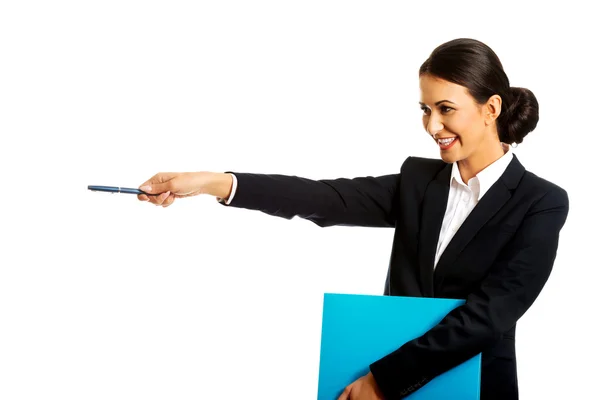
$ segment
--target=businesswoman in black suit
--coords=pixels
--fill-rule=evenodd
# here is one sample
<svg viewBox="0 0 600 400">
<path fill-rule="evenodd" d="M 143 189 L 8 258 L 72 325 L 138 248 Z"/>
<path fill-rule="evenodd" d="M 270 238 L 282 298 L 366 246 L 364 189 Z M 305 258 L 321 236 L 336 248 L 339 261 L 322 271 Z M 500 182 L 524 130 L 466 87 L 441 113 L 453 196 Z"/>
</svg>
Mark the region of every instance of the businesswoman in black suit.
<svg viewBox="0 0 600 400">
<path fill-rule="evenodd" d="M 417 390 L 435 377 L 482 352 L 481 399 L 518 399 L 515 347 L 516 322 L 534 302 L 548 278 L 555 260 L 560 232 L 566 220 L 569 204 L 565 190 L 527 171 L 512 152 L 509 145 L 521 143 L 524 137 L 535 128 L 538 120 L 538 102 L 530 90 L 509 86 L 509 81 L 497 56 L 487 45 L 473 39 L 456 39 L 438 46 L 422 65 L 419 72 L 424 127 L 440 150 L 441 160 L 410 157 L 404 161 L 398 173 L 383 176 L 314 180 L 291 176 L 227 172 L 158 173 L 139 187 L 151 196 L 140 195 L 138 199 L 167 207 L 177 198 L 203 194 L 215 195 L 223 205 L 256 210 L 282 218 L 302 217 L 320 226 L 344 225 L 394 228 L 395 232 L 384 294 L 465 299 L 465 304 L 453 310 L 431 330 L 370 365 L 370 372 L 344 389 L 339 398 L 353 400 L 400 399 Z"/>
</svg>

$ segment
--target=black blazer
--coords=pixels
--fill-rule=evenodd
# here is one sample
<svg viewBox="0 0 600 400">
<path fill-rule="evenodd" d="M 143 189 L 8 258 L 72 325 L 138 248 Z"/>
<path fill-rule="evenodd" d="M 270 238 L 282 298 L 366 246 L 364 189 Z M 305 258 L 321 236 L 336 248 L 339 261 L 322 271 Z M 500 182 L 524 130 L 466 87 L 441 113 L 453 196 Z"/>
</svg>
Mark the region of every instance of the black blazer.
<svg viewBox="0 0 600 400">
<path fill-rule="evenodd" d="M 410 157 L 403 163 L 399 174 L 349 179 L 313 180 L 292 176 L 237 173 L 238 187 L 230 206 L 258 210 L 271 215 L 290 219 L 295 216 L 309 220 L 322 227 L 336 225 L 395 228 L 389 268 L 384 291 L 385 295 L 412 296 L 466 299 L 465 304 L 453 310 L 437 325 L 420 337 L 408 342 L 392 353 L 369 366 L 386 400 L 399 399 L 413 392 L 438 375 L 482 352 L 481 399 L 518 399 L 515 347 L 515 323 L 534 302 L 548 278 L 555 259 L 560 233 L 568 214 L 569 200 L 565 190 L 526 171 L 515 155 L 505 172 L 481 199 L 456 233 L 441 257 L 434 271 L 434 257 L 449 193 L 451 165 L 441 160 Z"/>
</svg>

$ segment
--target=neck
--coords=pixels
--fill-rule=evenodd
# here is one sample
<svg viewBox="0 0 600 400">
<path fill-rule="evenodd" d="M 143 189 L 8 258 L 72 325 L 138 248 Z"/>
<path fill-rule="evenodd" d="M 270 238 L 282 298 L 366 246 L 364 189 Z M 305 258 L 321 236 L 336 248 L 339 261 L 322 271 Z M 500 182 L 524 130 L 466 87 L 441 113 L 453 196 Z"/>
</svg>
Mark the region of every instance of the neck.
<svg viewBox="0 0 600 400">
<path fill-rule="evenodd" d="M 467 158 L 463 160 L 458 161 L 458 165 L 461 177 L 465 183 L 466 183 L 484 169 L 493 163 L 504 155 L 505 151 L 499 142 L 495 142 L 489 146 L 483 151 L 478 151 Z"/>
</svg>

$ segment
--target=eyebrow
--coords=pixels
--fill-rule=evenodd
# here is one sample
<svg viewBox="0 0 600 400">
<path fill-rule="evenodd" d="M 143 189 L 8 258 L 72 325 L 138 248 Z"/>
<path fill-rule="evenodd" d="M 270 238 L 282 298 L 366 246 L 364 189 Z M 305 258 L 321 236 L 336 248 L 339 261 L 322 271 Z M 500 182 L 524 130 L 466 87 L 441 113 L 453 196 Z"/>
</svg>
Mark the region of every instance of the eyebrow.
<svg viewBox="0 0 600 400">
<path fill-rule="evenodd" d="M 441 100 L 435 103 L 436 107 L 437 106 L 442 103 L 445 102 L 447 102 L 453 104 L 457 104 L 455 103 L 454 103 L 448 100 Z M 421 102 L 418 103 L 423 106 L 425 105 L 425 104 Z"/>
</svg>

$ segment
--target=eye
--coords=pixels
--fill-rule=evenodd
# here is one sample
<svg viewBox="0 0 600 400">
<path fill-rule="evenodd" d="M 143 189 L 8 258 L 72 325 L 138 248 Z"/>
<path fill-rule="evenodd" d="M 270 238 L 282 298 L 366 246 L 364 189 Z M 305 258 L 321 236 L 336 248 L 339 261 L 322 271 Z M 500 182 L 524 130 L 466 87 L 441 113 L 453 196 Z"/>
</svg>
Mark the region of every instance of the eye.
<svg viewBox="0 0 600 400">
<path fill-rule="evenodd" d="M 446 114 L 454 110 L 452 107 L 445 106 L 441 106 L 439 107 L 440 109 L 442 114 Z M 431 112 L 431 111 L 428 107 L 422 106 L 421 109 L 425 115 L 429 115 Z"/>
</svg>

